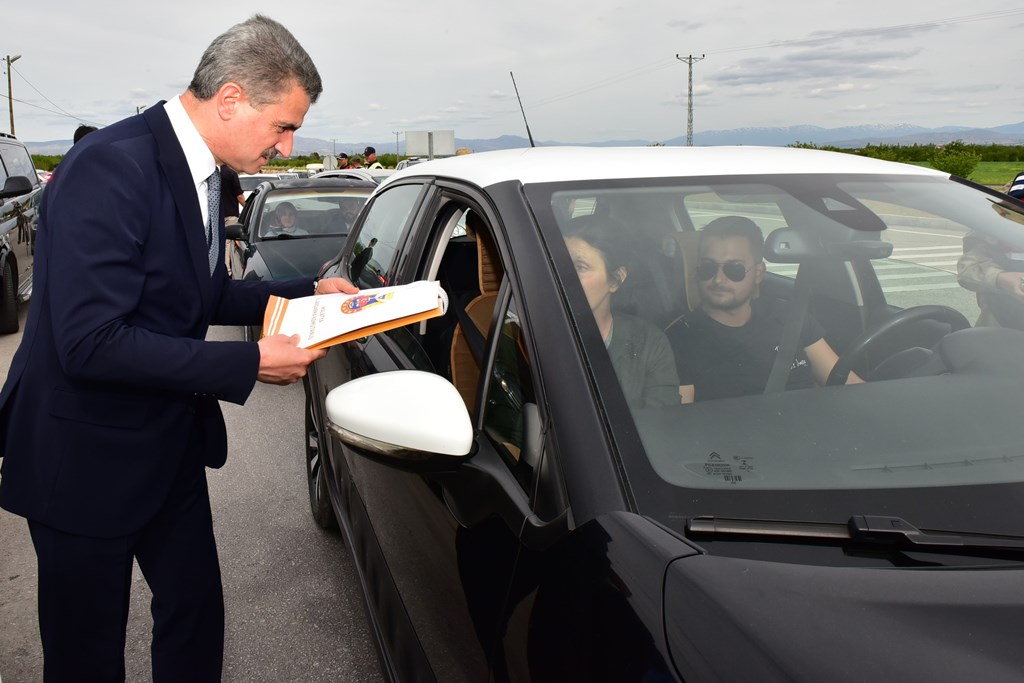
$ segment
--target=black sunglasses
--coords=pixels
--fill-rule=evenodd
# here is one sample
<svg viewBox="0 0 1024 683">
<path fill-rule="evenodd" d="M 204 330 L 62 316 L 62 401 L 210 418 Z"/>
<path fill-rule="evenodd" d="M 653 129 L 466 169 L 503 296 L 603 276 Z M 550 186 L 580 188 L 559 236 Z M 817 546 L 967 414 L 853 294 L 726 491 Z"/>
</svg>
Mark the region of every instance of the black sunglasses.
<svg viewBox="0 0 1024 683">
<path fill-rule="evenodd" d="M 701 260 L 697 266 L 696 273 L 699 281 L 707 281 L 713 279 L 717 274 L 720 267 L 726 277 L 733 282 L 739 282 L 743 280 L 752 268 L 748 269 L 743 263 L 732 261 L 720 264 L 714 261 L 708 260 Z"/>
</svg>

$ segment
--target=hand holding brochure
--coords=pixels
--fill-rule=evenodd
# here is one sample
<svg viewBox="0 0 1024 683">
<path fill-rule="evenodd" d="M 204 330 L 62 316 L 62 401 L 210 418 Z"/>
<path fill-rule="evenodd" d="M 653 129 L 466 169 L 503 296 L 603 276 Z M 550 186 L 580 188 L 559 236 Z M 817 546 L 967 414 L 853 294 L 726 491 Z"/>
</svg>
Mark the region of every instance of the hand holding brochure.
<svg viewBox="0 0 1024 683">
<path fill-rule="evenodd" d="M 300 336 L 299 347 L 314 349 L 323 348 L 441 315 L 446 311 L 448 302 L 446 294 L 437 281 L 419 281 L 405 285 L 362 290 L 357 294 L 327 294 L 291 299 L 271 296 L 264 316 L 263 335 L 283 334 Z"/>
</svg>

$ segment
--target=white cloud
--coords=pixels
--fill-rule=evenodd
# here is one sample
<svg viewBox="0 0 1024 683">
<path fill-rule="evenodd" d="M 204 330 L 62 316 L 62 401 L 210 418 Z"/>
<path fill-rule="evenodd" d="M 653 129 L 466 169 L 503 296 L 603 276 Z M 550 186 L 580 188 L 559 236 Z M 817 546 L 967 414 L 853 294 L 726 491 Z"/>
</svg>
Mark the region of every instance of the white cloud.
<svg viewBox="0 0 1024 683">
<path fill-rule="evenodd" d="M 387 142 L 396 130 L 436 124 L 454 127 L 459 137 L 470 138 L 522 133 L 522 120 L 508 72 L 514 73 L 534 134 L 550 141 L 589 142 L 614 133 L 655 140 L 678 136 L 680 106 L 685 108 L 687 69 L 675 54 L 706 54 L 693 68 L 694 96 L 704 111 L 713 110 L 715 129 L 806 124 L 827 126 L 881 123 L 995 126 L 1020 120 L 1024 86 L 1011 72 L 1020 57 L 1018 34 L 1024 12 L 1008 15 L 1006 0 L 977 0 L 967 9 L 951 0 L 905 0 L 899 3 L 862 3 L 854 10 L 838 0 L 782 0 L 758 4 L 731 2 L 680 6 L 677 0 L 554 2 L 483 3 L 466 0 L 436 0 L 430 3 L 386 3 L 281 5 L 270 0 L 251 0 L 242 10 L 231 4 L 179 0 L 173 13 L 160 4 L 97 0 L 86 5 L 72 0 L 48 0 L 45 4 L 24 2 L 4 6 L 5 26 L 45 27 L 45 43 L 38 43 L 39 31 L 9 31 L 5 36 L 4 52 L 23 55 L 12 74 L 18 137 L 38 141 L 69 138 L 79 118 L 104 125 L 184 91 L 203 50 L 218 33 L 252 13 L 261 12 L 281 20 L 307 48 L 321 72 L 325 92 L 310 111 L 300 136 Z M 998 11 L 1004 16 L 994 20 L 970 19 Z M 206 18 L 200 29 L 193 18 L 202 11 Z M 940 107 L 935 103 L 952 93 L 954 99 Z M 857 97 L 859 107 L 838 108 Z"/>
</svg>

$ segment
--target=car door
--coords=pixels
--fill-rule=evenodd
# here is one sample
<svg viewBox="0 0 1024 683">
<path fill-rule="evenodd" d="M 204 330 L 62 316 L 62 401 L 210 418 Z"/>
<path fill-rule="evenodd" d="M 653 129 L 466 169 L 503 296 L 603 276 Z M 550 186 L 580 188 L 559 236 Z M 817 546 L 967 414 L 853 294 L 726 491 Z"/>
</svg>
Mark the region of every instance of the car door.
<svg viewBox="0 0 1024 683">
<path fill-rule="evenodd" d="M 31 187 L 29 192 L 10 199 L 0 200 L 0 232 L 13 235 L 17 243 L 27 242 L 34 249 L 34 236 L 38 215 L 38 210 L 44 186 L 40 182 L 28 151 L 19 141 L 0 141 L 0 189 L 9 177 L 21 176 L 27 179 Z"/>
<path fill-rule="evenodd" d="M 391 210 L 376 203 L 396 189 L 388 188 L 368 208 L 352 242 L 365 247 L 376 237 L 374 257 L 389 284 L 418 279 L 439 279 L 446 286 L 450 300 L 449 315 L 430 324 L 402 328 L 335 349 L 314 370 L 323 392 L 352 376 L 396 369 L 422 369 L 447 377 L 459 389 L 478 426 L 475 456 L 454 473 L 413 474 L 363 457 L 333 441 L 329 450 L 335 486 L 345 501 L 350 523 L 362 540 L 368 580 L 380 587 L 369 598 L 376 616 L 389 633 L 382 634 L 390 661 L 400 678 L 421 678 L 427 669 L 439 680 L 485 680 L 503 628 L 508 589 L 519 550 L 519 535 L 527 518 L 533 515 L 530 502 L 536 448 L 527 444 L 529 434 L 539 434 L 543 418 L 534 394 L 523 323 L 511 293 L 505 251 L 497 248 L 500 227 L 495 216 L 482 211 L 481 204 L 451 190 L 433 191 L 399 254 L 380 256 L 377 251 L 388 239 L 376 226 L 395 224 L 376 217 Z M 353 258 L 343 252 L 338 264 L 343 272 Z M 359 283 L 363 287 L 376 276 L 364 275 Z M 333 353 L 336 359 L 329 370 L 324 367 Z M 386 411 L 387 406 L 366 407 Z"/>
</svg>

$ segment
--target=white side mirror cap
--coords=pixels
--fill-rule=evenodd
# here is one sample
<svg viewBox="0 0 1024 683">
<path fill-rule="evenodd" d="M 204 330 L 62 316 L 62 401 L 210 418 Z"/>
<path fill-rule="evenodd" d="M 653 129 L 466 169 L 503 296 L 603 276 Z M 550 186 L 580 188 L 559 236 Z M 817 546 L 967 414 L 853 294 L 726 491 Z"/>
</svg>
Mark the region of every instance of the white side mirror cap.
<svg viewBox="0 0 1024 683">
<path fill-rule="evenodd" d="M 332 390 L 326 397 L 325 405 L 329 427 L 347 445 L 368 450 L 375 455 L 406 461 L 423 461 L 434 455 L 464 457 L 471 452 L 473 444 L 473 429 L 469 414 L 459 393 L 451 383 L 437 375 L 427 372 L 401 370 L 374 374 L 352 380 Z"/>
</svg>

